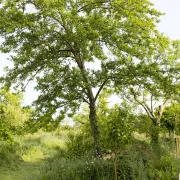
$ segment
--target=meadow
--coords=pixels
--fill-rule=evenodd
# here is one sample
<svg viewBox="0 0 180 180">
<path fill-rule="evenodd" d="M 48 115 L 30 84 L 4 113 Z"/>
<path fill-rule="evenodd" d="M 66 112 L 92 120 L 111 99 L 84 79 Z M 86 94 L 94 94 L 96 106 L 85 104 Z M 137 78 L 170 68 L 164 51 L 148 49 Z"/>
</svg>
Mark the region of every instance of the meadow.
<svg viewBox="0 0 180 180">
<path fill-rule="evenodd" d="M 0 180 L 69 180 L 111 180 L 115 179 L 115 169 L 117 174 L 118 179 L 131 180 L 131 179 L 136 180 L 157 179 L 158 176 L 163 180 L 169 180 L 176 179 L 180 170 L 179 166 L 180 164 L 178 159 L 174 155 L 170 156 L 164 150 L 171 147 L 169 145 L 161 149 L 162 154 L 161 158 L 157 158 L 155 153 L 152 151 L 148 142 L 148 138 L 142 135 L 135 133 L 133 142 L 127 147 L 122 148 L 120 153 L 115 157 L 113 153 L 106 153 L 98 162 L 94 157 L 90 147 L 86 141 L 83 145 L 82 131 L 78 133 L 76 128 L 65 126 L 61 126 L 56 131 L 50 132 L 44 132 L 41 130 L 33 134 L 20 135 L 15 137 L 14 141 L 11 145 L 8 143 L 1 146 L 0 153 L 1 157 L 0 176 Z M 86 150 L 83 146 L 89 147 Z"/>
</svg>

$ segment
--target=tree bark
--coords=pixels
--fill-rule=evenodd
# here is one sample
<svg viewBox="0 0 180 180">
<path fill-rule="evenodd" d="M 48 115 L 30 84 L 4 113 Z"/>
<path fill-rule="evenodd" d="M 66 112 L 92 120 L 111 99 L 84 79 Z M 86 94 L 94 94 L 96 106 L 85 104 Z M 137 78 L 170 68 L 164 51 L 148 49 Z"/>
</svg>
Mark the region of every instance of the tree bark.
<svg viewBox="0 0 180 180">
<path fill-rule="evenodd" d="M 152 148 L 156 153 L 159 149 L 159 127 L 156 120 L 154 120 L 153 122 L 152 120 L 151 131 L 150 129 L 151 141 Z"/>
<path fill-rule="evenodd" d="M 92 87 L 90 85 L 91 83 L 87 75 L 87 72 L 84 63 L 84 61 L 82 61 L 80 55 L 75 52 L 74 53 L 75 59 L 79 68 L 81 72 L 82 76 L 85 86 L 85 87 L 89 102 L 88 101 L 90 111 L 89 116 L 90 123 L 91 127 L 92 134 L 94 142 L 94 155 L 98 160 L 101 156 L 101 152 L 99 142 L 99 136 L 100 134 L 98 128 L 97 118 L 96 109 L 96 105 L 95 103 L 98 96 L 100 92 L 103 87 L 103 84 L 96 96 L 95 98 L 93 94 Z"/>
<path fill-rule="evenodd" d="M 90 107 L 89 105 L 90 110 L 89 117 L 91 128 L 93 138 L 94 142 L 94 154 L 97 160 L 98 159 L 101 157 L 101 152 L 99 144 L 99 133 L 97 121 L 96 109 L 95 102 L 91 102 Z"/>
</svg>

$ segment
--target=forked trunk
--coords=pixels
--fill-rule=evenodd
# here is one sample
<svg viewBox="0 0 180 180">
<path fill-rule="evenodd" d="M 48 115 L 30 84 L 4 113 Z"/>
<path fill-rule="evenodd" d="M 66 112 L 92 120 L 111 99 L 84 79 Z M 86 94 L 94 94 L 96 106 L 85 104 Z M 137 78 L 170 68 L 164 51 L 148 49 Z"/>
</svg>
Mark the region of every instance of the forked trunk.
<svg viewBox="0 0 180 180">
<path fill-rule="evenodd" d="M 79 68 L 81 71 L 83 79 L 86 89 L 86 91 L 88 98 L 89 101 L 88 102 L 90 111 L 89 116 L 90 123 L 91 127 L 92 134 L 94 142 L 94 154 L 96 158 L 96 159 L 100 159 L 98 158 L 101 157 L 101 153 L 99 143 L 99 133 L 97 121 L 96 111 L 96 107 L 95 103 L 96 99 L 93 94 L 92 88 L 88 85 L 91 84 L 89 79 L 87 75 L 88 74 L 85 67 L 84 63 L 85 62 L 81 60 L 80 55 L 77 55 L 75 52 L 75 58 Z"/>
</svg>

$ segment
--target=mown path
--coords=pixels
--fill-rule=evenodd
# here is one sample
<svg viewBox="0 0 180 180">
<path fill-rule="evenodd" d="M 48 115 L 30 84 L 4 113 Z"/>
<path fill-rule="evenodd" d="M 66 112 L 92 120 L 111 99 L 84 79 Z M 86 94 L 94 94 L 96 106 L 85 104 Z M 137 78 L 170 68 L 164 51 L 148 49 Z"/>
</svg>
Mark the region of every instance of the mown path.
<svg viewBox="0 0 180 180">
<path fill-rule="evenodd" d="M 17 168 L 9 169 L 4 168 L 0 170 L 0 180 L 37 180 L 40 174 L 40 171 L 45 162 L 45 160 L 43 159 L 38 159 L 35 161 L 31 162 L 25 161 L 21 162 Z"/>
<path fill-rule="evenodd" d="M 48 161 L 47 162 L 48 159 L 53 157 L 58 153 L 60 148 L 64 148 L 65 147 L 64 142 L 65 142 L 64 138 L 58 138 L 61 136 L 58 136 L 55 131 L 55 134 L 41 131 L 38 132 L 33 134 L 29 134 L 25 136 L 23 136 L 17 137 L 16 141 L 20 144 L 19 148 L 17 151 L 19 156 L 21 156 L 22 161 L 21 161 L 16 164 L 9 167 L 8 166 L 6 162 L 5 166 L 1 166 L 1 158 L 0 161 L 0 180 L 41 180 L 40 176 L 44 168 L 43 167 Z M 12 164 L 14 164 L 16 159 L 12 160 Z M 13 153 L 12 156 L 13 158 Z"/>
</svg>

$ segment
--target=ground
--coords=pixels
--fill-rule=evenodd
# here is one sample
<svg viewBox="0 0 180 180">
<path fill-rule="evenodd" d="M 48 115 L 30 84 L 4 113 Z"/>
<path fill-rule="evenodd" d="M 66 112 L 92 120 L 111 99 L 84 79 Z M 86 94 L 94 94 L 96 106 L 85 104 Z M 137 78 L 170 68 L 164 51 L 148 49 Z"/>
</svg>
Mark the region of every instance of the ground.
<svg viewBox="0 0 180 180">
<path fill-rule="evenodd" d="M 23 159 L 19 162 L 12 165 L 14 166 L 0 166 L 0 180 L 37 180 L 41 173 L 43 173 L 43 165 L 45 165 L 47 159 L 54 156 L 58 151 L 59 149 L 64 147 L 64 138 L 61 134 L 61 138 L 57 133 L 58 132 L 52 133 L 48 133 L 40 131 L 38 133 L 26 135 L 21 137 L 17 137 L 16 141 L 20 144 L 21 154 L 21 158 Z M 0 162 L 1 164 L 1 159 Z"/>
<path fill-rule="evenodd" d="M 44 159 L 36 159 L 36 162 L 35 160 L 32 162 L 24 161 L 19 164 L 18 167 L 14 167 L 10 169 L 8 168 L 4 168 L 0 170 L 0 180 L 35 180 L 39 177 L 41 170 L 42 166 L 44 165 L 45 161 Z"/>
</svg>

